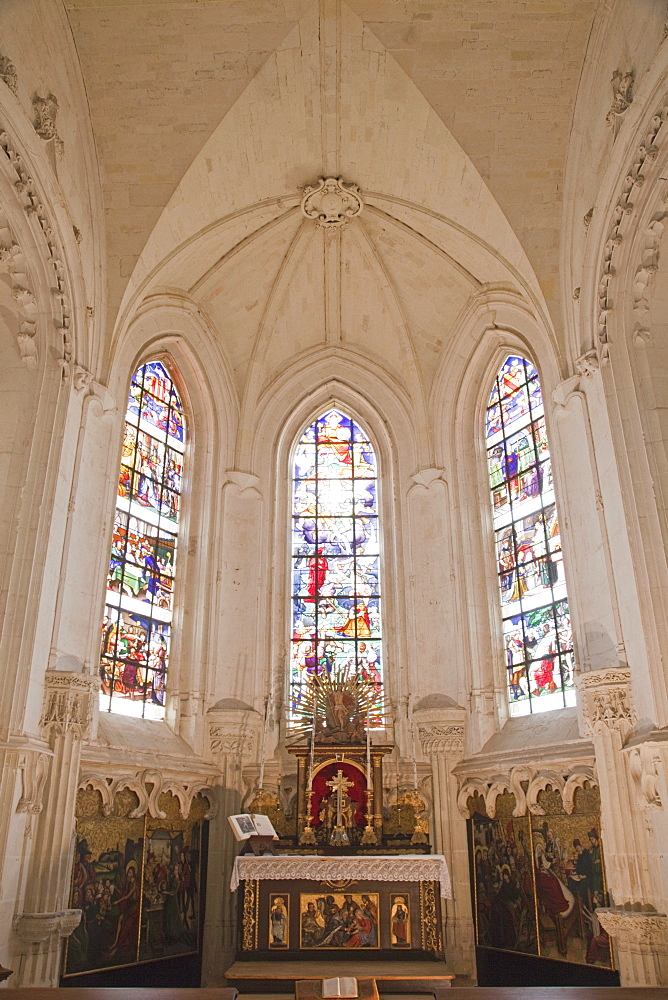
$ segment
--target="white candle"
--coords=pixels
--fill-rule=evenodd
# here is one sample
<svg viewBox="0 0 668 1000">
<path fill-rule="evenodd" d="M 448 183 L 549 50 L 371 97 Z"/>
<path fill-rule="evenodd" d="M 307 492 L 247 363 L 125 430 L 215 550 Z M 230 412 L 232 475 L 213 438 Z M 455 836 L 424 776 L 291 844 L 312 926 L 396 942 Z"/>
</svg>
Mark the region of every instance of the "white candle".
<svg viewBox="0 0 668 1000">
<path fill-rule="evenodd" d="M 367 813 L 371 814 L 372 808 L 371 804 L 372 800 L 372 782 L 371 763 L 370 740 L 370 730 L 369 707 L 367 702 L 366 729 L 366 749 L 367 771 Z"/>
<path fill-rule="evenodd" d="M 410 726 L 412 741 L 413 767 L 413 781 L 416 791 L 418 786 L 417 767 L 416 743 L 413 712 L 409 701 L 410 722 Z"/>
<path fill-rule="evenodd" d="M 310 745 L 309 785 L 308 792 L 312 792 L 314 764 L 314 750 L 316 726 L 316 706 L 315 695 L 314 693 L 313 712 L 313 721 Z M 310 812 L 308 819 L 310 823 Z"/>
<path fill-rule="evenodd" d="M 265 713 L 264 724 L 261 748 L 261 757 L 259 781 L 259 789 L 263 789 L 265 762 L 265 753 L 268 730 L 270 711 L 271 699 L 269 695 L 265 702 Z"/>
</svg>

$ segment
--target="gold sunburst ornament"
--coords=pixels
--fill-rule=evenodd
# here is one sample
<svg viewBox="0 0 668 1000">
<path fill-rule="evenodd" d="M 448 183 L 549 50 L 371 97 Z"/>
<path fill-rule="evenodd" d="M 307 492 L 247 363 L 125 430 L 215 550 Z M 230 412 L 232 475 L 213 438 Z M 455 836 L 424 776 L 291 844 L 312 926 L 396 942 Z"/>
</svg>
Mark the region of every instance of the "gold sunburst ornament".
<svg viewBox="0 0 668 1000">
<path fill-rule="evenodd" d="M 379 726 L 387 716 L 382 692 L 375 682 L 365 679 L 361 672 L 356 672 L 348 666 L 326 672 L 310 675 L 302 688 L 300 700 L 294 705 L 288 722 L 289 738 L 297 742 L 303 738 L 313 736 L 317 744 L 364 743 L 368 726 L 373 727 Z"/>
</svg>

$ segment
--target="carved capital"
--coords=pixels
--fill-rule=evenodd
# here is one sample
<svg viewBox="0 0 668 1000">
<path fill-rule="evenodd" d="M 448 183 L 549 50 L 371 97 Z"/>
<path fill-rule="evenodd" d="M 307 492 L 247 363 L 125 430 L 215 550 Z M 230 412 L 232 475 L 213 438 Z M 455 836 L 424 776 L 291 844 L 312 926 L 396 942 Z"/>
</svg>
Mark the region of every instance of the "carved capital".
<svg viewBox="0 0 668 1000">
<path fill-rule="evenodd" d="M 50 670 L 46 672 L 45 679 L 44 702 L 40 726 L 46 735 L 63 735 L 71 732 L 77 740 L 89 737 L 94 704 L 94 699 L 99 687 L 99 679 L 91 675 L 84 675 L 71 672 Z"/>
<path fill-rule="evenodd" d="M 668 918 L 665 914 L 649 913 L 609 908 L 597 908 L 596 914 L 601 924 L 611 937 L 617 938 L 639 944 L 655 946 L 666 942 L 668 931 Z"/>
<path fill-rule="evenodd" d="M 229 724 L 213 723 L 209 725 L 209 736 L 212 755 L 216 757 L 231 755 L 242 758 L 248 758 L 252 756 L 254 743 L 253 734 L 249 732 L 240 731 L 238 727 Z"/>
<path fill-rule="evenodd" d="M 13 921 L 13 928 L 18 937 L 24 942 L 30 944 L 38 944 L 46 940 L 53 935 L 60 937 L 68 937 L 79 924 L 81 920 L 82 911 L 78 909 L 67 909 L 62 911 L 47 913 L 24 913 L 15 917 Z"/>
<path fill-rule="evenodd" d="M 325 229 L 339 228 L 347 224 L 349 220 L 359 215 L 363 208 L 363 201 L 358 186 L 354 184 L 345 184 L 341 178 L 326 178 L 320 177 L 315 185 L 307 185 L 303 190 L 301 209 L 303 215 Z"/>
<path fill-rule="evenodd" d="M 622 667 L 582 673 L 576 680 L 582 698 L 584 719 L 589 735 L 596 735 L 613 731 L 619 733 L 622 742 L 626 741 L 636 722 L 636 715 L 630 701 L 630 669 Z"/>
<path fill-rule="evenodd" d="M 436 725 L 422 724 L 417 727 L 423 754 L 428 756 L 434 754 L 447 754 L 459 757 L 463 757 L 465 733 L 463 725 Z"/>
</svg>

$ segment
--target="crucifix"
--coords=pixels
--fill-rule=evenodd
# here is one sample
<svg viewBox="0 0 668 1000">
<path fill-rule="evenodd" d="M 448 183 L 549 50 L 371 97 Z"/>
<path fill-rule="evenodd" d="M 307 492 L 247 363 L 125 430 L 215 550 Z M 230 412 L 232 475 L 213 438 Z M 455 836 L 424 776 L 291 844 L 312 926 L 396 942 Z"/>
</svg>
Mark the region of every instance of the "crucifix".
<svg viewBox="0 0 668 1000">
<path fill-rule="evenodd" d="M 335 777 L 327 781 L 326 785 L 331 788 L 333 793 L 336 792 L 336 817 L 335 826 L 330 839 L 330 844 L 337 846 L 347 846 L 350 842 L 343 820 L 344 807 L 343 802 L 343 795 L 346 793 L 347 804 L 346 811 L 352 824 L 352 810 L 350 800 L 347 794 L 347 789 L 353 787 L 354 782 L 347 780 L 339 768 Z"/>
</svg>

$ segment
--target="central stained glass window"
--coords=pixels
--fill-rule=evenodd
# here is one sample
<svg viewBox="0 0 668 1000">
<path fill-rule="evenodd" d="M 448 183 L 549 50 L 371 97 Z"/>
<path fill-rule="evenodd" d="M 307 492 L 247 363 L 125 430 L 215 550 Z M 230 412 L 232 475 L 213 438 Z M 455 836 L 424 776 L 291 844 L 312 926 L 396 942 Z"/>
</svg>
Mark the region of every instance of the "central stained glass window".
<svg viewBox="0 0 668 1000">
<path fill-rule="evenodd" d="M 488 403 L 486 418 L 486 438 L 503 628 L 511 716 L 548 711 L 575 704 L 572 631 L 563 567 L 563 560 L 541 386 L 536 368 L 525 357 L 508 356 L 498 372 Z"/>
<path fill-rule="evenodd" d="M 100 709 L 108 711 L 160 720 L 165 715 L 165 692 L 171 631 L 185 431 L 182 404 L 167 368 L 158 360 L 139 367 L 132 378 L 127 406 L 111 553 L 107 581 L 105 614 L 102 631 Z"/>
<path fill-rule="evenodd" d="M 377 459 L 367 434 L 356 422 L 338 409 L 329 409 L 304 431 L 295 449 L 293 485 L 291 693 L 292 709 L 299 703 L 304 684 L 311 675 L 343 668 L 360 673 L 380 690 L 382 683 Z"/>
</svg>

